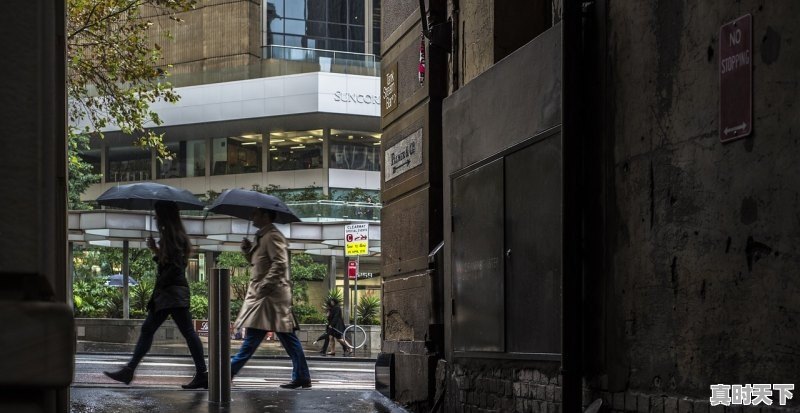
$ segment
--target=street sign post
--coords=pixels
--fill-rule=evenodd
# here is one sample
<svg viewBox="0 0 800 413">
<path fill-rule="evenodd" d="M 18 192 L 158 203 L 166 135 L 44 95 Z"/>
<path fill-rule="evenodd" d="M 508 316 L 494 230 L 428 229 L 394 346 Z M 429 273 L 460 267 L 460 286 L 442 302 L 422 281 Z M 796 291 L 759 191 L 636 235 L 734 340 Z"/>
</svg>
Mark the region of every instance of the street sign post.
<svg viewBox="0 0 800 413">
<path fill-rule="evenodd" d="M 364 223 L 351 224 L 345 226 L 345 256 L 355 256 L 357 260 L 348 262 L 348 277 L 350 277 L 350 272 L 353 271 L 354 277 L 354 301 L 355 315 L 353 325 L 357 326 L 358 308 L 357 309 L 358 301 L 358 274 L 360 267 L 360 255 L 368 255 L 369 233 L 369 224 Z M 355 264 L 352 270 L 352 264 Z"/>
<path fill-rule="evenodd" d="M 752 15 L 748 14 L 721 26 L 719 40 L 720 111 L 719 118 L 719 139 L 724 143 L 751 135 L 752 129 Z"/>
</svg>

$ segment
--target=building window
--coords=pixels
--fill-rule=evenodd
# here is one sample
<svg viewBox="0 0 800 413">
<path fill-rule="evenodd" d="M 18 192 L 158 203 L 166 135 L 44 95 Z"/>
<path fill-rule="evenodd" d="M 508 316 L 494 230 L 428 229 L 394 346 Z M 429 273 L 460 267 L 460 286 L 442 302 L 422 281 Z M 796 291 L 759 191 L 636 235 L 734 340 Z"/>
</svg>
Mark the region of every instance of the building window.
<svg viewBox="0 0 800 413">
<path fill-rule="evenodd" d="M 269 152 L 270 156 L 269 171 L 280 171 L 322 168 L 323 130 L 317 130 L 282 132 L 278 132 L 270 133 L 270 147 Z"/>
<path fill-rule="evenodd" d="M 380 171 L 380 134 L 368 134 L 363 132 L 359 132 L 338 130 L 331 130 L 330 141 L 330 160 L 329 167 L 336 169 L 345 169 L 369 171 Z"/>
<path fill-rule="evenodd" d="M 99 149 L 85 151 L 80 153 L 80 157 L 83 161 L 91 166 L 91 173 L 96 174 L 101 174 L 101 150 Z"/>
<path fill-rule="evenodd" d="M 109 148 L 108 155 L 108 160 L 106 182 L 112 182 L 141 181 L 151 179 L 151 152 L 147 149 L 136 147 L 118 147 L 116 148 Z"/>
<path fill-rule="evenodd" d="M 223 138 L 216 138 L 212 140 L 212 175 L 240 174 L 245 173 L 256 173 L 261 172 L 262 158 L 262 135 L 258 134 L 243 134 L 245 135 Z"/>
<path fill-rule="evenodd" d="M 263 38 L 265 46 L 285 46 L 333 50 L 338 51 L 364 53 L 365 9 L 365 0 L 274 0 L 264 2 L 263 15 L 265 32 Z M 379 16 L 380 4 L 378 0 L 370 12 Z M 276 49 L 269 52 L 271 58 L 283 58 Z"/>
<path fill-rule="evenodd" d="M 158 165 L 158 179 L 179 178 L 201 176 L 205 176 L 205 155 L 206 149 L 204 140 L 193 140 L 170 143 L 166 144 L 167 148 L 173 155 L 172 159 L 160 159 Z"/>
</svg>

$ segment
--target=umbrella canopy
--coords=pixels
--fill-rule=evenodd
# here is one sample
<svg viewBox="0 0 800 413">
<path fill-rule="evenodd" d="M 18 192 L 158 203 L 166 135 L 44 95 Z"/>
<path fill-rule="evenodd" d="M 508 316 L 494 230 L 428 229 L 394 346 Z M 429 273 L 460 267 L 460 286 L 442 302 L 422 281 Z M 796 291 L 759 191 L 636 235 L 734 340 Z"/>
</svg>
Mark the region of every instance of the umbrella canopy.
<svg viewBox="0 0 800 413">
<path fill-rule="evenodd" d="M 115 274 L 107 276 L 106 285 L 114 287 L 123 287 L 123 274 Z M 138 285 L 137 281 L 131 277 L 128 278 L 129 286 L 133 286 Z"/>
<path fill-rule="evenodd" d="M 97 198 L 97 204 L 130 210 L 153 210 L 155 202 L 162 201 L 171 201 L 176 203 L 179 209 L 188 209 L 201 210 L 205 207 L 202 202 L 187 190 L 161 184 L 149 182 L 138 183 L 116 186 L 109 189 Z"/>
<path fill-rule="evenodd" d="M 231 189 L 223 192 L 214 202 L 209 208 L 209 211 L 219 214 L 223 214 L 249 220 L 254 209 L 259 208 L 275 211 L 276 215 L 275 223 L 283 224 L 302 221 L 288 208 L 286 204 L 277 197 L 255 191 L 238 189 Z"/>
</svg>

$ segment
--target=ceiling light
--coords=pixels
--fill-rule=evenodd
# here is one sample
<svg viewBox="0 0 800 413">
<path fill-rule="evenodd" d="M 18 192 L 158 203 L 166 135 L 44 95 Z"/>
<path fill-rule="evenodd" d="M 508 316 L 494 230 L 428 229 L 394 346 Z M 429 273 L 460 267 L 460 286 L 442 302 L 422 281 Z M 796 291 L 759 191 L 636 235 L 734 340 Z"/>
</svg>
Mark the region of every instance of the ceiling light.
<svg viewBox="0 0 800 413">
<path fill-rule="evenodd" d="M 374 142 L 373 145 L 380 145 L 380 142 Z"/>
<path fill-rule="evenodd" d="M 268 149 L 271 151 L 277 151 L 277 148 L 273 148 L 275 147 Z"/>
<path fill-rule="evenodd" d="M 349 135 L 348 138 L 349 139 L 353 139 L 353 135 Z"/>
<path fill-rule="evenodd" d="M 278 143 L 286 141 L 283 139 L 270 139 L 270 143 Z"/>
<path fill-rule="evenodd" d="M 243 142 L 242 145 L 255 145 L 259 142 Z"/>
<path fill-rule="evenodd" d="M 290 147 L 290 149 L 301 149 L 305 148 L 305 146 L 301 144 L 301 145 Z"/>
</svg>

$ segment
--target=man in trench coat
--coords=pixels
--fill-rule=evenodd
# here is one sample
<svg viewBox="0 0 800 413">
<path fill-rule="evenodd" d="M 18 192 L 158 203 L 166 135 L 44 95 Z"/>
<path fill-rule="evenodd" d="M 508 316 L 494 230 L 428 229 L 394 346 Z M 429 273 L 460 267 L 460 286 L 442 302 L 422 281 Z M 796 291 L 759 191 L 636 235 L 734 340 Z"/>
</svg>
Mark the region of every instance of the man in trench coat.
<svg viewBox="0 0 800 413">
<path fill-rule="evenodd" d="M 292 298 L 287 248 L 287 241 L 281 233 L 273 224 L 275 212 L 263 209 L 256 209 L 252 216 L 253 225 L 258 228 L 254 244 L 245 238 L 240 247 L 252 266 L 247 294 L 235 324 L 236 328 L 246 327 L 246 335 L 239 351 L 231 360 L 231 374 L 235 376 L 252 356 L 268 332 L 274 332 L 290 357 L 293 365 L 292 381 L 279 387 L 293 389 L 311 387 L 310 374 L 301 343 L 294 332 L 298 327 L 292 311 Z"/>
</svg>

